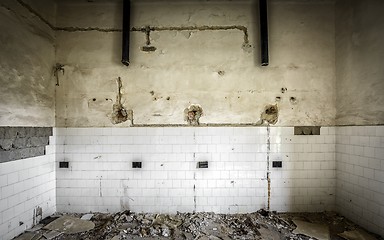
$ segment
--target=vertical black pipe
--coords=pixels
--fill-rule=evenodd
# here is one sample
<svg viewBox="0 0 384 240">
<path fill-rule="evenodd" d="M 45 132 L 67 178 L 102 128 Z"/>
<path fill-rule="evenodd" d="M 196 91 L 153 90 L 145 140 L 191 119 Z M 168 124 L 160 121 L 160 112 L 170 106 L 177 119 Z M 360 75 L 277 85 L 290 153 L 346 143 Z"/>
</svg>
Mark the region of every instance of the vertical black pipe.
<svg viewBox="0 0 384 240">
<path fill-rule="evenodd" d="M 131 5 L 130 0 L 123 0 L 123 22 L 122 41 L 122 63 L 127 66 L 129 66 L 129 53 L 130 33 L 130 11 Z"/>
<path fill-rule="evenodd" d="M 267 0 L 259 0 L 260 21 L 260 28 L 261 48 L 261 65 L 264 66 L 268 66 L 269 62 L 268 45 L 268 11 Z"/>
</svg>

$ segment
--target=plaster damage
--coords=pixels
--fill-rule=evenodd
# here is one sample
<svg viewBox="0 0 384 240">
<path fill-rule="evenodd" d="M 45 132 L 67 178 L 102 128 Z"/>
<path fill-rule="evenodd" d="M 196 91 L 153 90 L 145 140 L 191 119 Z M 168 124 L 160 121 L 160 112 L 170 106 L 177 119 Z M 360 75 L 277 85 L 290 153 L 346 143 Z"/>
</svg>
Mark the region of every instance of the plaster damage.
<svg viewBox="0 0 384 240">
<path fill-rule="evenodd" d="M 203 110 L 201 106 L 197 104 L 193 104 L 184 110 L 184 120 L 188 122 L 189 125 L 199 125 L 200 123 L 200 118 L 203 114 Z"/>
<path fill-rule="evenodd" d="M 122 90 L 122 82 L 120 77 L 118 77 L 117 80 L 117 90 L 116 101 L 113 105 L 113 110 L 111 118 L 112 123 L 114 124 L 118 124 L 124 122 L 128 120 L 131 120 L 131 125 L 133 125 L 133 110 L 126 110 L 122 104 L 121 100 Z"/>
<path fill-rule="evenodd" d="M 57 90 L 57 125 L 70 127 L 109 126 L 114 124 L 105 116 L 109 113 L 107 101 L 103 100 L 115 92 L 115 82 L 107 79 L 117 75 L 122 77 L 125 90 L 121 97 L 130 96 L 126 108 L 135 109 L 135 124 L 184 124 L 184 116 L 179 113 L 186 102 L 198 102 L 204 106 L 204 111 L 211 114 L 204 116 L 204 121 L 209 124 L 235 124 L 254 123 L 265 107 L 264 102 L 273 102 L 279 97 L 279 120 L 276 124 L 281 126 L 304 125 L 333 125 L 335 117 L 334 80 L 334 7 L 332 2 L 322 1 L 295 1 L 294 4 L 280 1 L 270 1 L 270 28 L 272 36 L 278 36 L 271 39 L 271 65 L 267 68 L 262 68 L 257 65 L 259 53 L 253 46 L 258 46 L 258 32 L 254 18 L 253 6 L 251 2 L 208 2 L 190 3 L 134 2 L 132 8 L 133 13 L 131 23 L 133 27 L 131 37 L 131 65 L 127 68 L 120 65 L 121 46 L 121 6 L 119 2 L 78 3 L 70 1 L 59 2 L 59 10 L 57 21 L 57 53 L 56 61 L 66 65 L 66 71 Z M 157 51 L 143 52 L 143 30 L 150 28 L 150 46 L 155 47 Z M 289 89 L 289 95 L 281 95 L 281 85 Z M 152 90 L 156 91 L 156 102 L 147 93 Z M 290 96 L 299 100 L 293 104 L 290 100 Z M 89 107 L 87 102 L 94 97 L 98 100 L 89 102 Z M 147 11 L 149 5 L 152 11 Z"/>
<path fill-rule="evenodd" d="M 278 108 L 277 104 L 273 105 L 267 105 L 264 110 L 261 114 L 260 121 L 259 119 L 259 124 L 261 124 L 265 123 L 274 125 L 277 123 L 278 119 Z"/>
</svg>

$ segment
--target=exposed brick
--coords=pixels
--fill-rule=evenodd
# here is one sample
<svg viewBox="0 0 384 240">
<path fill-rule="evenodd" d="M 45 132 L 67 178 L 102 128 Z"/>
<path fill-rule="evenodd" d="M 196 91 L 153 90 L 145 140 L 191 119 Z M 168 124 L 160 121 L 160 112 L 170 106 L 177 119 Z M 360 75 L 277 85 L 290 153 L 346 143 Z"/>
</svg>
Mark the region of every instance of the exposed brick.
<svg viewBox="0 0 384 240">
<path fill-rule="evenodd" d="M 45 146 L 41 146 L 39 147 L 29 148 L 29 157 L 32 157 L 41 156 L 45 154 Z"/>
<path fill-rule="evenodd" d="M 4 162 L 27 158 L 44 155 L 45 153 L 45 146 L 49 144 L 49 138 L 53 133 L 52 127 L 0 127 L 0 162 Z"/>
<path fill-rule="evenodd" d="M 19 149 L 24 148 L 28 147 L 27 146 L 28 140 L 27 138 L 16 138 L 15 140 L 14 138 L 13 144 L 13 148 Z"/>
<path fill-rule="evenodd" d="M 0 139 L 0 150 L 4 150 L 6 151 L 12 149 L 12 139 Z"/>
<path fill-rule="evenodd" d="M 27 137 L 28 129 L 29 128 L 23 127 L 19 127 L 17 133 L 17 137 L 19 138 L 23 138 Z"/>
<path fill-rule="evenodd" d="M 4 130 L 5 128 L 4 137 L 6 139 L 12 139 L 16 137 L 17 135 L 17 128 L 15 127 L 5 127 Z"/>
<path fill-rule="evenodd" d="M 7 162 L 11 160 L 10 157 L 10 152 L 8 151 L 0 151 L 0 163 L 3 162 Z"/>
<path fill-rule="evenodd" d="M 48 145 L 49 139 L 48 137 L 32 137 L 28 139 L 28 142 L 26 146 L 29 147 L 45 146 Z"/>
<path fill-rule="evenodd" d="M 5 135 L 5 128 L 4 127 L 0 127 L 0 139 L 3 139 Z"/>
</svg>

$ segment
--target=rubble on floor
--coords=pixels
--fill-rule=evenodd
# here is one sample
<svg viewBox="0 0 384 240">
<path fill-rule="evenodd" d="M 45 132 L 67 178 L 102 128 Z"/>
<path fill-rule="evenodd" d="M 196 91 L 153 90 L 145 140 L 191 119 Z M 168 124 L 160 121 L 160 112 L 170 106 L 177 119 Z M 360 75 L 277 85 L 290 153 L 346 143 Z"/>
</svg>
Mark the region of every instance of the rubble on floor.
<svg viewBox="0 0 384 240">
<path fill-rule="evenodd" d="M 165 214 L 137 213 L 127 211 L 111 214 L 99 213 L 85 214 L 59 214 L 45 219 L 38 225 L 16 238 L 16 240 L 42 240 L 46 239 L 61 240 L 90 240 L 153 239 L 181 239 L 208 240 L 249 239 L 256 239 L 271 240 L 280 239 L 293 240 L 326 239 L 369 240 L 374 239 L 383 240 L 383 238 L 368 233 L 353 223 L 341 216 L 333 212 L 315 213 L 284 213 L 280 214 L 263 210 L 257 212 L 246 214 L 185 213 L 178 213 L 173 215 Z"/>
</svg>

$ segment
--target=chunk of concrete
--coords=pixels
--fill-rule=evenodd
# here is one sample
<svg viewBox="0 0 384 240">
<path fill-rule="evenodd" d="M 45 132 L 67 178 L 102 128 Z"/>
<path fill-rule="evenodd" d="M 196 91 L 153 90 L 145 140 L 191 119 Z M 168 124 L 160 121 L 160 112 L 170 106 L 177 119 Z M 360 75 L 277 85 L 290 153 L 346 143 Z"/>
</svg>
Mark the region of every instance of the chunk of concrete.
<svg viewBox="0 0 384 240">
<path fill-rule="evenodd" d="M 69 216 L 62 216 L 45 226 L 44 228 L 47 229 L 60 232 L 62 233 L 71 234 L 83 232 L 88 231 L 94 228 L 95 224 L 92 222 Z"/>
<path fill-rule="evenodd" d="M 50 231 L 45 233 L 42 235 L 46 238 L 44 239 L 50 240 L 55 238 L 62 234 L 61 232 L 55 231 Z"/>
<path fill-rule="evenodd" d="M 361 229 L 356 229 L 358 230 L 347 231 L 343 231 L 345 232 L 339 234 L 337 235 L 345 239 L 350 240 L 376 240 L 377 238 L 371 235 L 365 231 Z"/>
<path fill-rule="evenodd" d="M 261 235 L 261 239 L 266 240 L 271 240 L 282 239 L 280 235 L 277 231 L 273 230 L 271 230 L 262 226 L 261 226 L 259 230 L 258 228 L 258 231 Z"/>
<path fill-rule="evenodd" d="M 95 215 L 93 214 L 86 214 L 82 216 L 81 219 L 84 220 L 91 220 L 91 218 Z"/>
<path fill-rule="evenodd" d="M 315 238 L 319 240 L 330 240 L 330 237 L 329 228 L 327 225 L 321 224 L 312 223 L 300 220 L 293 220 L 294 224 L 298 227 L 292 232 L 295 234 L 300 234 L 305 235 L 309 237 Z"/>
<path fill-rule="evenodd" d="M 30 232 L 26 232 L 21 235 L 15 238 L 14 240 L 32 240 L 36 234 L 37 233 Z"/>
</svg>

